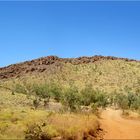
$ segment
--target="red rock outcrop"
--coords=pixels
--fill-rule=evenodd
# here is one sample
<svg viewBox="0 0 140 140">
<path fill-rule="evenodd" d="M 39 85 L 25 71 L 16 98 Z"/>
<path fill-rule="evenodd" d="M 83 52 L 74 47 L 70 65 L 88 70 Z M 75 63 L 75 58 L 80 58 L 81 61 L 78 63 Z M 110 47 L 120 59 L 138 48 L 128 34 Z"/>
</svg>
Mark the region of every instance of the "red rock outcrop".
<svg viewBox="0 0 140 140">
<path fill-rule="evenodd" d="M 117 60 L 132 61 L 137 61 L 135 60 L 124 58 L 120 58 L 108 56 L 107 57 L 103 56 L 97 56 L 87 57 L 71 58 L 60 58 L 56 56 L 46 56 L 48 57 L 44 57 L 37 59 L 33 60 L 24 62 L 22 63 L 10 65 L 6 67 L 0 68 L 0 79 L 5 79 L 15 77 L 19 77 L 26 73 L 39 72 L 43 72 L 48 69 L 49 65 L 53 65 L 54 64 L 58 67 L 59 67 L 60 63 L 70 63 L 74 65 L 82 64 L 93 63 L 97 61 L 104 60 Z"/>
</svg>

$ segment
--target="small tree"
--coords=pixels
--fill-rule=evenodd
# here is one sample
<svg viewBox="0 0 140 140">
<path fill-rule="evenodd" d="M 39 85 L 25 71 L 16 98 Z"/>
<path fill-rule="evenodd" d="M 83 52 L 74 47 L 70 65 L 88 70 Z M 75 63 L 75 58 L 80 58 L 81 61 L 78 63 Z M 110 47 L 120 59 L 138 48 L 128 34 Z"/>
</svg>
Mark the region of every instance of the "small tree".
<svg viewBox="0 0 140 140">
<path fill-rule="evenodd" d="M 128 93 L 127 97 L 128 99 L 128 106 L 130 109 L 133 103 L 134 101 L 135 103 L 136 98 L 135 94 L 131 93 Z"/>
<path fill-rule="evenodd" d="M 95 92 L 92 87 L 91 85 L 86 85 L 86 87 L 80 92 L 81 96 L 81 104 L 87 106 L 91 104 L 91 103 L 95 103 Z"/>
<path fill-rule="evenodd" d="M 105 108 L 108 104 L 108 96 L 106 95 L 107 94 L 99 91 L 96 91 L 95 94 L 95 101 L 98 107 L 102 107 Z"/>
<path fill-rule="evenodd" d="M 53 98 L 57 101 L 59 102 L 61 100 L 62 94 L 62 90 L 59 85 L 58 85 L 54 83 L 53 82 L 50 86 L 50 89 L 49 90 L 52 97 Z"/>
<path fill-rule="evenodd" d="M 140 108 L 140 95 L 139 94 L 135 94 L 135 100 L 133 100 L 133 102 L 131 104 L 131 108 L 137 110 L 139 110 Z"/>
<path fill-rule="evenodd" d="M 75 88 L 71 87 L 73 88 L 68 88 L 63 95 L 62 102 L 62 104 L 70 109 L 70 111 L 77 111 L 75 110 L 79 109 L 80 101 L 78 94 L 78 92 L 77 88 Z"/>
<path fill-rule="evenodd" d="M 119 107 L 123 110 L 123 111 L 129 108 L 129 102 L 127 97 L 128 96 L 123 94 L 120 94 L 116 95 L 115 103 L 116 102 L 118 106 Z"/>
<path fill-rule="evenodd" d="M 39 97 L 44 99 L 44 106 L 45 108 L 48 104 L 50 97 L 49 86 L 45 84 L 43 85 L 34 85 L 33 89 L 34 88 L 35 95 Z"/>
</svg>

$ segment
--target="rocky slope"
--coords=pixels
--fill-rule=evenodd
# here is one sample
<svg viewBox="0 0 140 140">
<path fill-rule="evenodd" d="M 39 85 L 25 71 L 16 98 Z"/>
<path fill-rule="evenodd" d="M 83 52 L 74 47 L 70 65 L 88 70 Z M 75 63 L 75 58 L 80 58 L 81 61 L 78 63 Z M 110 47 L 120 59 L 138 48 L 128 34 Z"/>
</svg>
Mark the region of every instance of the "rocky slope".
<svg viewBox="0 0 140 140">
<path fill-rule="evenodd" d="M 61 66 L 61 64 L 69 63 L 75 65 L 83 64 L 94 63 L 97 61 L 104 60 L 122 60 L 128 62 L 140 62 L 135 60 L 124 58 L 120 58 L 108 56 L 107 57 L 101 56 L 86 57 L 72 58 L 60 58 L 56 56 L 47 56 L 49 57 L 44 57 L 37 59 L 29 61 L 24 62 L 22 63 L 10 65 L 6 67 L 0 68 L 0 79 L 5 79 L 15 77 L 19 77 L 25 74 L 32 72 L 37 72 L 41 73 L 47 70 L 48 70 L 50 65 L 55 65 L 57 67 Z"/>
<path fill-rule="evenodd" d="M 109 93 L 125 93 L 129 92 L 136 93 L 140 91 L 140 61 L 132 60 L 124 58 L 97 56 L 90 57 L 68 58 L 59 58 L 55 56 L 47 56 L 49 57 L 44 57 L 30 61 L 28 61 L 21 63 L 12 65 L 2 68 L 0 68 L 0 84 L 1 84 L 7 87 L 13 87 L 15 83 L 19 83 L 23 84 L 28 83 L 32 84 L 37 83 L 43 84 L 44 83 L 56 83 L 65 88 L 71 85 L 75 86 L 80 90 L 86 86 L 88 84 L 92 85 L 92 87 L 96 90 L 100 90 Z"/>
</svg>

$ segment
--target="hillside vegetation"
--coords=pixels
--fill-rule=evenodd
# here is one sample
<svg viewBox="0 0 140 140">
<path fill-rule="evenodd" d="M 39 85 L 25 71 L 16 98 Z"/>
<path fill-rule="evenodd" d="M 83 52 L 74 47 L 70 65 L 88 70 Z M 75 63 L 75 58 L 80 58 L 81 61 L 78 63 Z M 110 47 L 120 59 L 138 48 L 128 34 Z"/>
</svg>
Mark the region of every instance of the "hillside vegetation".
<svg viewBox="0 0 140 140">
<path fill-rule="evenodd" d="M 140 62 L 138 61 L 121 58 L 111 57 L 96 56 L 92 57 L 68 58 L 59 58 L 55 56 L 46 57 L 18 64 L 8 66 L 0 69 L 1 85 L 0 83 L 1 88 L 6 88 L 13 92 L 26 94 L 26 95 L 35 97 L 33 104 L 37 109 L 39 97 L 45 101 L 44 106 L 51 98 L 59 102 L 66 107 L 67 106 L 71 110 L 77 110 L 80 106 L 84 105 L 88 106 L 94 103 L 96 107 L 106 107 L 107 105 L 111 105 L 125 109 L 130 109 L 139 110 L 140 108 Z"/>
<path fill-rule="evenodd" d="M 89 115 L 79 113 L 59 112 L 52 111 L 44 108 L 42 102 L 35 111 L 32 105 L 32 104 L 34 97 L 30 98 L 23 94 L 22 93 L 13 95 L 10 91 L 5 90 L 1 90 L 0 93 L 0 139 L 12 139 L 41 140 L 50 140 L 54 139 L 57 140 L 67 140 L 71 139 L 74 140 L 88 139 L 88 138 L 92 139 L 96 139 L 100 128 L 98 119 L 97 118 L 94 114 L 87 114 Z"/>
<path fill-rule="evenodd" d="M 101 136 L 99 131 L 102 131 L 98 118 L 100 115 L 100 110 L 105 108 L 108 106 L 112 106 L 116 108 L 121 108 L 123 111 L 130 110 L 140 113 L 140 62 L 138 61 L 121 58 L 97 56 L 92 57 L 68 58 L 63 59 L 55 56 L 51 56 L 8 66 L 0 69 L 0 110 L 0 139 L 5 139 L 9 138 L 18 139 L 29 139 L 42 140 L 61 139 L 70 140 L 95 139 Z"/>
<path fill-rule="evenodd" d="M 2 80 L 2 83 L 9 85 L 9 86 L 14 83 L 25 82 L 25 81 L 31 83 L 45 83 L 54 82 L 58 83 L 62 86 L 66 87 L 72 84 L 76 86 L 79 89 L 83 88 L 88 84 L 92 85 L 93 88 L 101 90 L 105 92 L 111 93 L 116 92 L 126 92 L 128 91 L 139 92 L 140 88 L 140 62 L 132 60 L 112 57 L 95 56 L 93 57 L 84 57 L 72 59 L 64 59 L 52 56 L 48 57 L 47 57 L 34 60 L 19 64 L 13 65 L 3 68 L 0 69 L 0 76 Z"/>
</svg>

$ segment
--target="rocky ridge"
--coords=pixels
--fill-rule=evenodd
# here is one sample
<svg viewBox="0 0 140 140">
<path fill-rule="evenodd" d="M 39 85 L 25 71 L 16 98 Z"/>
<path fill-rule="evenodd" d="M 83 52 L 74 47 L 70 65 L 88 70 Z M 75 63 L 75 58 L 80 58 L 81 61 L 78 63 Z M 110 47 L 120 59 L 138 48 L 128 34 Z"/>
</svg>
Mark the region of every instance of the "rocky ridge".
<svg viewBox="0 0 140 140">
<path fill-rule="evenodd" d="M 41 72 L 39 73 L 46 71 L 50 65 L 54 65 L 59 66 L 62 64 L 60 63 L 70 63 L 74 65 L 83 64 L 93 63 L 97 61 L 104 60 L 123 60 L 128 62 L 131 61 L 135 61 L 140 62 L 140 61 L 135 60 L 131 59 L 124 58 L 120 58 L 109 56 L 99 56 L 95 55 L 97 56 L 88 57 L 70 58 L 60 58 L 56 56 L 49 56 L 36 59 L 29 61 L 24 62 L 16 64 L 10 65 L 6 67 L 0 68 L 0 79 L 6 79 L 14 77 L 19 77 L 23 75 L 21 74 L 25 74 L 31 72 Z"/>
</svg>

